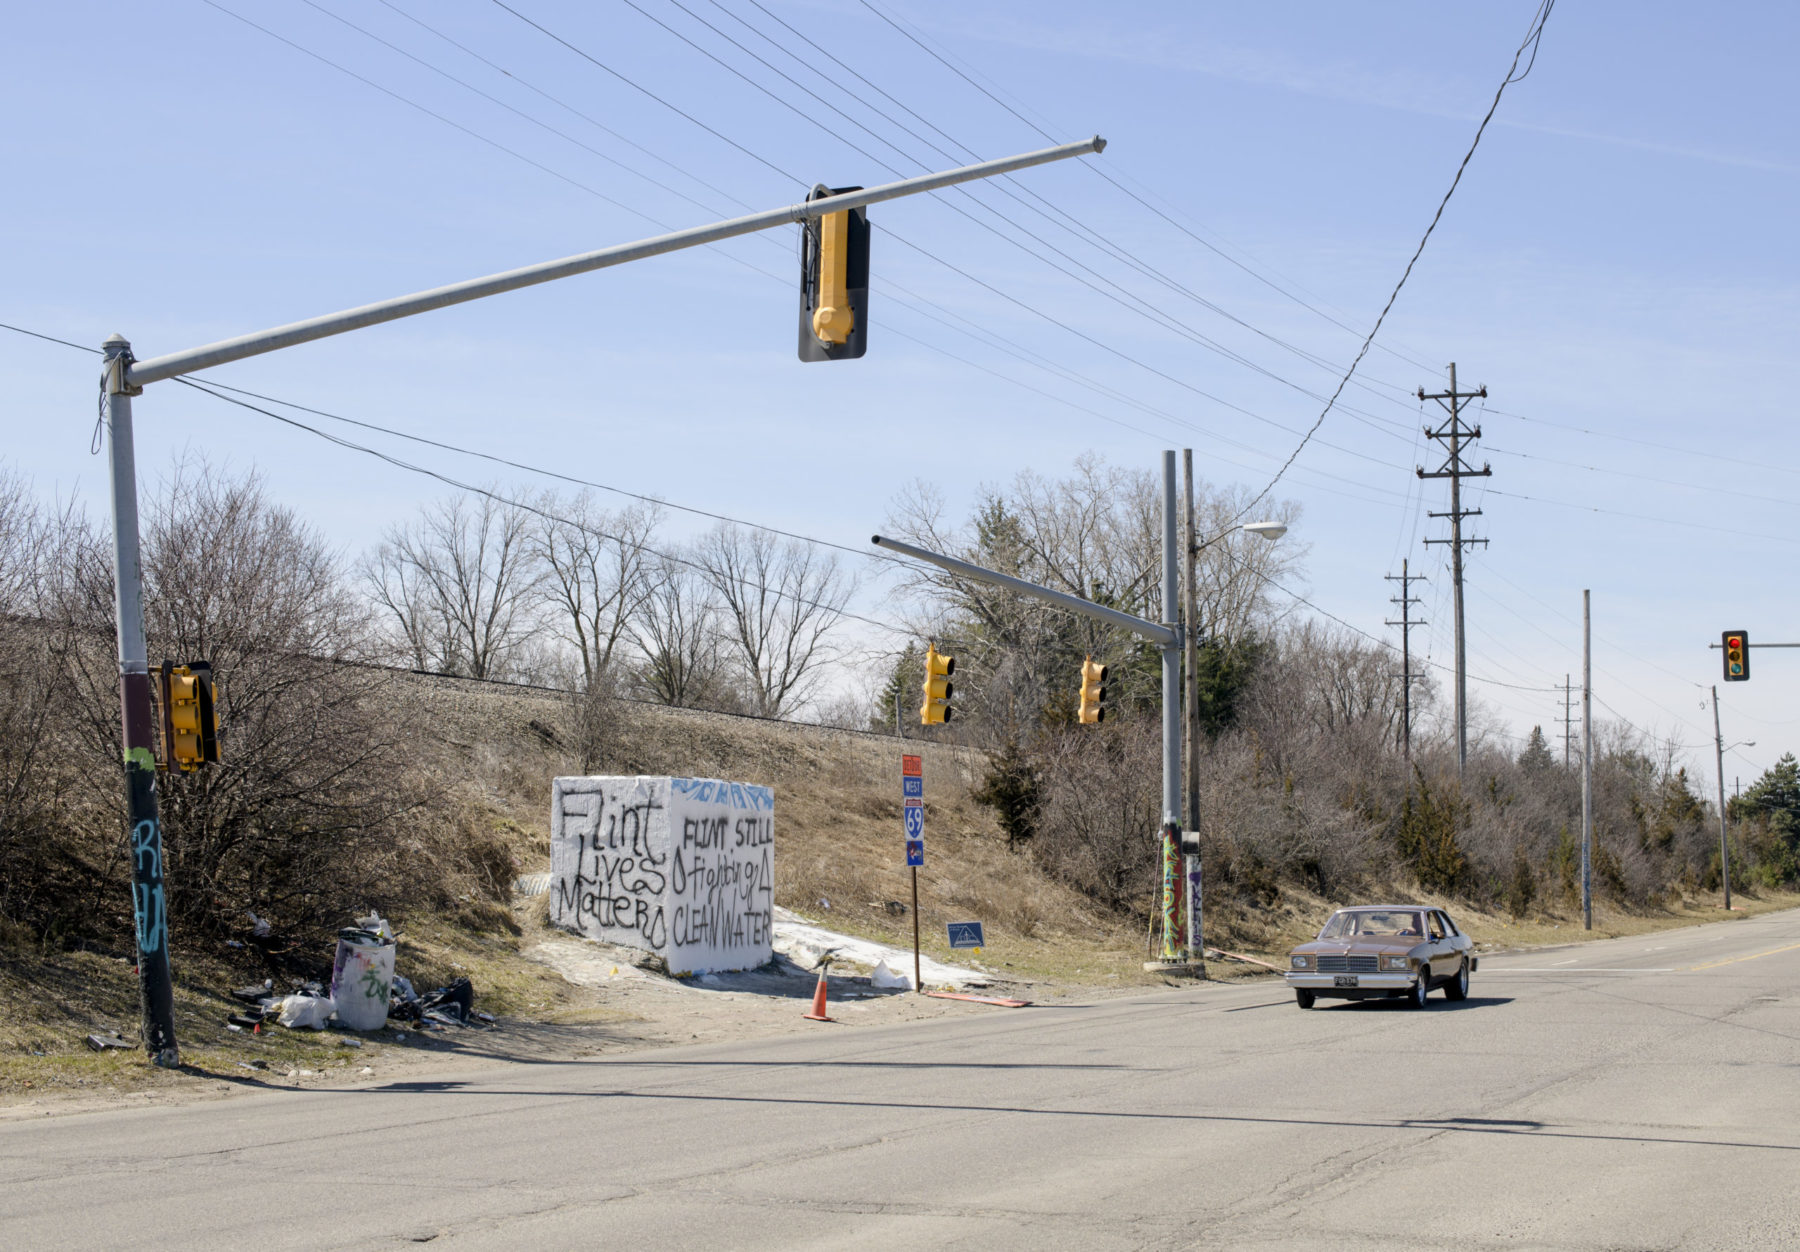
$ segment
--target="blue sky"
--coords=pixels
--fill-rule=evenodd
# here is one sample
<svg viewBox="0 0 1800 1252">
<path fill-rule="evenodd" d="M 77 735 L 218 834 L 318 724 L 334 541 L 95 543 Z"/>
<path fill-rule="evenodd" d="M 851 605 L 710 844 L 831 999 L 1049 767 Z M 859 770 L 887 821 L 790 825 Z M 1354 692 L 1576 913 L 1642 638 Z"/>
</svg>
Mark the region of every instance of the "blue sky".
<svg viewBox="0 0 1800 1252">
<path fill-rule="evenodd" d="M 1319 394 L 1353 355 L 1358 339 L 1268 283 L 1362 331 L 1370 326 L 1455 170 L 1535 5 L 876 3 L 1051 135 L 1108 137 L 1097 164 L 1181 225 L 1180 230 L 1076 161 L 1023 174 L 1016 185 L 1261 333 L 1155 283 L 992 187 L 977 197 L 1070 255 L 1097 292 L 1014 246 L 1044 249 L 956 192 L 878 207 L 869 356 L 857 363 L 803 366 L 794 359 L 794 241 L 787 232 L 636 264 L 240 363 L 210 378 L 654 495 L 859 546 L 907 481 L 934 481 L 961 513 L 980 488 L 1028 468 L 1057 475 L 1085 450 L 1150 469 L 1162 448 L 1192 446 L 1207 479 L 1261 488 L 1319 412 Z M 1431 577 L 1417 646 L 1448 662 L 1450 610 L 1438 536 L 1443 485 L 1420 486 L 1417 387 L 1441 388 L 1445 362 L 1491 393 L 1479 419 L 1494 478 L 1471 489 L 1491 546 L 1469 560 L 1469 663 L 1475 692 L 1516 735 L 1557 718 L 1561 675 L 1579 671 L 1580 590 L 1594 589 L 1597 695 L 1607 710 L 1699 749 L 1707 744 L 1720 629 L 1799 641 L 1792 507 L 1800 492 L 1787 372 L 1796 326 L 1794 9 L 1773 4 L 1709 7 L 1564 1 L 1553 14 L 1535 70 L 1508 95 L 1355 386 L 1277 490 L 1302 504 L 1308 598 L 1378 636 L 1402 556 Z M 943 149 L 996 156 L 1043 146 L 1042 136 L 854 0 L 518 0 L 513 8 L 733 142 L 727 143 L 486 0 L 177 1 L 167 5 L 27 6 L 10 17 L 0 320 L 91 344 L 119 330 L 144 357 L 331 310 L 797 199 L 811 183 L 868 184 L 952 163 L 870 111 L 874 104 Z M 272 492 L 354 553 L 440 487 L 165 383 L 138 401 L 140 464 L 153 472 L 184 447 L 267 472 Z M 105 465 L 89 455 L 94 367 L 70 350 L 0 333 L 9 457 L 43 489 L 100 503 Z M 1726 737 L 1759 741 L 1726 761 L 1746 778 L 1798 742 L 1790 652 L 1757 653 L 1753 681 L 1726 689 Z M 899 147 L 888 147 L 700 24 L 701 17 Z M 1122 306 L 1141 298 L 1272 378 Z M 492 479 L 479 463 L 382 443 L 451 475 Z M 686 34 L 794 106 L 777 103 L 651 20 Z M 863 74 L 913 115 L 806 47 L 777 17 Z"/>
</svg>

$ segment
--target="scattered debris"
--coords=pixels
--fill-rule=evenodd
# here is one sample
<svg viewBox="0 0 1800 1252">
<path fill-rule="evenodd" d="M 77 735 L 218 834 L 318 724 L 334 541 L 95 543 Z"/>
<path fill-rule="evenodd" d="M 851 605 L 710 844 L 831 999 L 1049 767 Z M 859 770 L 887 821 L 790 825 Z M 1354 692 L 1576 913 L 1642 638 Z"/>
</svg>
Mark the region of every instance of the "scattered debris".
<svg viewBox="0 0 1800 1252">
<path fill-rule="evenodd" d="M 86 1036 L 87 1046 L 96 1051 L 127 1049 L 134 1047 L 134 1043 L 126 1041 L 115 1032 L 105 1034 L 91 1033 Z"/>
<path fill-rule="evenodd" d="M 272 980 L 266 980 L 260 985 L 232 989 L 229 994 L 233 998 L 246 1003 L 260 1005 L 273 995 L 273 985 Z"/>
<path fill-rule="evenodd" d="M 1008 998 L 976 996 L 948 991 L 929 991 L 924 994 L 931 997 L 958 1000 L 1012 1008 L 1029 1007 L 1032 1002 Z"/>
<path fill-rule="evenodd" d="M 262 938 L 269 937 L 272 932 L 270 923 L 250 910 L 247 914 L 252 924 L 252 932 L 255 937 Z"/>
<path fill-rule="evenodd" d="M 904 917 L 908 910 L 908 906 L 900 901 L 889 900 L 884 902 L 883 906 L 887 914 L 894 917 Z"/>
<path fill-rule="evenodd" d="M 1220 959 L 1231 960 L 1255 965 L 1281 973 L 1287 972 L 1282 967 L 1260 959 L 1219 949 L 1211 949 L 1206 952 L 1206 958 L 1211 959 Z"/>
<path fill-rule="evenodd" d="M 884 958 L 876 964 L 870 976 L 871 985 L 876 989 L 889 990 L 900 990 L 909 989 L 912 984 L 910 978 L 889 968 Z"/>
<path fill-rule="evenodd" d="M 359 1076 L 367 1076 L 372 1075 L 374 1071 L 371 1067 L 366 1066 L 359 1070 Z"/>
<path fill-rule="evenodd" d="M 277 1019 L 281 1025 L 291 1028 L 323 1029 L 335 1010 L 335 1003 L 328 997 L 303 994 L 285 996 L 279 1003 Z"/>
<path fill-rule="evenodd" d="M 338 1045 L 342 1047 L 353 1048 L 360 1048 L 364 1045 L 362 1040 L 353 1038 L 339 1038 Z"/>
</svg>

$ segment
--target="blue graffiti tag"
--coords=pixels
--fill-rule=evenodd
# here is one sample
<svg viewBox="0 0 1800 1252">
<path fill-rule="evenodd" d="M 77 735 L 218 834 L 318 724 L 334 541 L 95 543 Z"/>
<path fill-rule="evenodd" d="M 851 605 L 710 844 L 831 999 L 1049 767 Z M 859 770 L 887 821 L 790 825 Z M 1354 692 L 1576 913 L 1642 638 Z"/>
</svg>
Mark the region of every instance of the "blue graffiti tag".
<svg viewBox="0 0 1800 1252">
<path fill-rule="evenodd" d="M 163 886 L 159 884 L 136 884 L 134 888 L 137 939 L 140 952 L 148 956 L 163 951 L 167 943 L 167 922 Z"/>
<path fill-rule="evenodd" d="M 146 819 L 135 824 L 132 834 L 132 847 L 136 872 L 139 876 L 160 880 L 163 874 L 159 834 L 159 823 L 154 819 Z M 149 858 L 149 864 L 145 864 L 145 858 Z"/>
</svg>

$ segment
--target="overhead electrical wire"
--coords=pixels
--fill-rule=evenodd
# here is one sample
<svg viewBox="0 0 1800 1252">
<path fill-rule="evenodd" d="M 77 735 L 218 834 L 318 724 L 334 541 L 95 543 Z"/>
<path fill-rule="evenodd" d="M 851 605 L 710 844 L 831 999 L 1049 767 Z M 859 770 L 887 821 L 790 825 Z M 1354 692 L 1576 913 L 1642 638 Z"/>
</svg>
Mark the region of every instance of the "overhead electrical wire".
<svg viewBox="0 0 1800 1252">
<path fill-rule="evenodd" d="M 1106 169 L 1090 164 L 1090 171 L 1179 231 L 1229 263 L 1285 297 L 1353 335 L 1360 335 L 1360 331 L 1295 295 L 1230 255 L 1199 234 L 1168 215 L 1121 183 Z M 911 30 L 866 0 L 859 0 L 866 9 L 966 82 L 1040 135 L 1048 136 L 1050 132 L 1015 109 Z M 1421 362 L 1402 357 L 1420 368 L 1434 368 Z"/>
<path fill-rule="evenodd" d="M 518 499 L 406 460 L 367 445 L 360 444 L 215 388 L 212 384 L 178 376 L 173 381 L 233 405 L 255 412 L 349 450 L 360 452 L 400 469 L 414 473 L 610 542 L 623 545 L 626 541 L 620 536 L 587 523 L 564 517 L 529 501 Z M 762 587 L 767 594 L 896 634 L 911 635 L 908 629 L 774 587 Z M 634 546 L 658 558 L 704 572 L 704 566 L 688 558 L 640 543 Z M 809 539 L 805 541 L 838 548 L 842 546 Z M 763 531 L 773 528 L 745 522 Z"/>
</svg>

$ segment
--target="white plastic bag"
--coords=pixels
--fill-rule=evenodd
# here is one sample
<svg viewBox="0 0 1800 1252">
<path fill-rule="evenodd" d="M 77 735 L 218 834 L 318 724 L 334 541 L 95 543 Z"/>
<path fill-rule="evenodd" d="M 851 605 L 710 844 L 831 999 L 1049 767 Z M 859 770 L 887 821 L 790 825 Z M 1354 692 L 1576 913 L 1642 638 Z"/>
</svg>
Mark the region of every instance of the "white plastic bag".
<svg viewBox="0 0 1800 1252">
<path fill-rule="evenodd" d="M 329 998 L 295 994 L 286 997 L 280 1002 L 278 1022 L 285 1027 L 294 1028 L 322 1029 L 335 1011 L 335 1002 Z"/>
<path fill-rule="evenodd" d="M 891 970 L 883 959 L 874 968 L 871 974 L 871 985 L 877 989 L 906 989 L 911 987 L 911 980 L 903 974 Z"/>
</svg>

